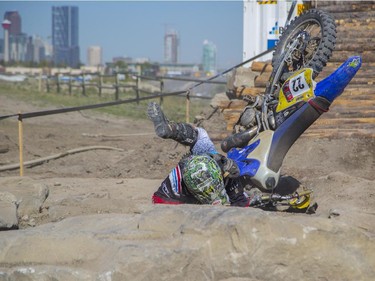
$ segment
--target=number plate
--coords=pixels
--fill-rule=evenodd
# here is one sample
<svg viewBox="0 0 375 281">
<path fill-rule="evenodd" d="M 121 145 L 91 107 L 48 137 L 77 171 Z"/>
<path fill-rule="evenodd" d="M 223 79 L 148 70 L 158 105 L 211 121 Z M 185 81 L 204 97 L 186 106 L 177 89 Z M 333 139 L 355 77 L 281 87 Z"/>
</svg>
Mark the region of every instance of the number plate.
<svg viewBox="0 0 375 281">
<path fill-rule="evenodd" d="M 300 70 L 286 80 L 281 89 L 279 93 L 279 102 L 275 112 L 280 112 L 302 100 L 307 101 L 315 96 L 313 91 L 314 83 L 312 77 L 313 70 L 310 68 Z"/>
</svg>

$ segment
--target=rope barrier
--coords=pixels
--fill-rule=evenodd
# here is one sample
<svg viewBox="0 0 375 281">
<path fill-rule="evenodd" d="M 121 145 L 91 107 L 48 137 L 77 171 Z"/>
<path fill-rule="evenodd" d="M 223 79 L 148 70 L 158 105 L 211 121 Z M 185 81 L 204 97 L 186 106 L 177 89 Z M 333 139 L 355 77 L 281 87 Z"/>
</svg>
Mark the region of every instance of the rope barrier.
<svg viewBox="0 0 375 281">
<path fill-rule="evenodd" d="M 185 91 L 179 91 L 167 93 L 160 93 L 152 95 L 145 97 L 138 97 L 134 99 L 123 100 L 119 100 L 111 102 L 96 104 L 73 107 L 40 111 L 31 112 L 25 113 L 12 114 L 0 116 L 0 120 L 18 116 L 19 118 L 23 119 L 36 117 L 70 112 L 82 110 L 101 108 L 102 107 L 118 105 L 128 103 L 137 102 L 150 99 L 171 96 L 177 96 L 182 94 L 186 94 L 187 102 L 189 102 L 190 97 L 203 98 L 196 96 L 191 96 L 190 94 L 191 90 L 205 83 L 207 83 L 235 69 L 248 63 L 269 53 L 273 51 L 276 48 L 274 47 L 263 52 L 249 59 L 226 70 L 220 73 L 205 80 L 193 80 L 196 81 L 200 81 Z M 187 121 L 189 119 L 188 114 L 186 117 Z M 216 82 L 221 84 L 224 82 Z M 186 108 L 189 108 L 188 104 Z M 140 90 L 146 92 L 146 91 Z"/>
<path fill-rule="evenodd" d="M 190 96 L 191 90 L 205 83 L 211 83 L 226 84 L 223 82 L 212 82 L 212 80 L 216 79 L 235 69 L 242 66 L 263 56 L 275 50 L 276 46 L 255 56 L 224 71 L 219 73 L 216 75 L 204 80 L 193 79 L 193 80 L 170 77 L 159 77 L 162 79 L 181 80 L 188 81 L 197 82 L 196 84 L 189 88 L 185 91 L 179 91 L 167 93 L 159 93 L 156 95 L 151 95 L 147 97 L 139 97 L 138 95 L 136 99 L 120 100 L 104 103 L 89 105 L 50 110 L 40 111 L 33 112 L 13 114 L 0 116 L 0 120 L 1 120 L 17 116 L 21 119 L 36 117 L 69 112 L 82 110 L 91 109 L 122 104 L 136 102 L 149 99 L 158 98 L 177 95 L 186 94 L 187 104 L 186 108 L 190 108 L 188 104 L 191 97 L 203 98 L 202 97 Z M 285 25 L 286 26 L 289 22 L 291 18 L 296 5 L 297 0 L 293 0 L 292 5 L 289 11 Z M 151 77 L 141 76 L 142 75 L 136 76 L 136 77 L 144 79 L 151 79 Z M 186 118 L 188 121 L 188 113 Z M 147 91 L 140 90 L 142 91 L 147 93 Z"/>
</svg>

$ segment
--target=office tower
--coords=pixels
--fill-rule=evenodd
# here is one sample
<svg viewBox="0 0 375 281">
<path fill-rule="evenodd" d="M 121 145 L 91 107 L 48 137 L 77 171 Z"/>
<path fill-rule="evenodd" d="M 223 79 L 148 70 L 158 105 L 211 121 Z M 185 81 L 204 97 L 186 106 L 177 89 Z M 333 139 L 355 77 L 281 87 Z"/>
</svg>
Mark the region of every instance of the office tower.
<svg viewBox="0 0 375 281">
<path fill-rule="evenodd" d="M 87 65 L 90 66 L 98 66 L 102 65 L 102 48 L 99 46 L 90 46 L 87 51 Z"/>
<path fill-rule="evenodd" d="M 215 45 L 207 40 L 206 39 L 203 43 L 203 56 L 202 61 L 203 69 L 205 72 L 214 73 L 216 72 L 216 45 Z"/>
<path fill-rule="evenodd" d="M 36 35 L 32 36 L 27 37 L 26 52 L 25 56 L 24 61 L 29 62 L 39 63 L 46 60 L 44 42 L 42 38 Z"/>
<path fill-rule="evenodd" d="M 176 64 L 178 61 L 178 50 L 179 40 L 177 32 L 175 30 L 171 30 L 166 32 L 164 39 L 164 59 L 165 63 L 171 63 Z"/>
<path fill-rule="evenodd" d="M 22 32 L 21 23 L 21 18 L 18 12 L 19 11 L 6 11 L 4 15 L 4 20 L 7 20 L 11 22 L 11 25 L 9 29 L 9 34 L 10 36 L 14 35 L 18 35 Z"/>
<path fill-rule="evenodd" d="M 53 60 L 56 65 L 64 65 L 72 67 L 78 67 L 80 63 L 79 50 L 79 36 L 78 7 L 72 6 L 58 6 L 60 7 L 52 6 L 52 34 L 53 56 Z"/>
</svg>

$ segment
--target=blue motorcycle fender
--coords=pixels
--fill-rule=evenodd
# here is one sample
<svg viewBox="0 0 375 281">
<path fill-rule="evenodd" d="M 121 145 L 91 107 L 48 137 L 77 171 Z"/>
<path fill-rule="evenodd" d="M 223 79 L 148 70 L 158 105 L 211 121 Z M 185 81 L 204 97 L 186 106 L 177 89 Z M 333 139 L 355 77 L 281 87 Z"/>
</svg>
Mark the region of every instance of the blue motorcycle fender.
<svg viewBox="0 0 375 281">
<path fill-rule="evenodd" d="M 332 103 L 338 96 L 342 94 L 345 88 L 350 82 L 361 66 L 362 60 L 360 56 L 353 56 L 348 59 L 337 69 L 331 74 L 327 77 L 318 83 L 317 84 L 315 90 L 315 95 L 323 97 Z"/>
</svg>

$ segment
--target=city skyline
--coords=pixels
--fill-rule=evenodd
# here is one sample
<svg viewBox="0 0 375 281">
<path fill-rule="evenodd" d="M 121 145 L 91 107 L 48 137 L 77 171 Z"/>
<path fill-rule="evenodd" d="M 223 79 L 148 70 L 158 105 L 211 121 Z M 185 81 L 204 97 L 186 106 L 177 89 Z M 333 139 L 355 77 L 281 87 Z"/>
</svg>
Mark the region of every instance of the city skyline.
<svg viewBox="0 0 375 281">
<path fill-rule="evenodd" d="M 180 34 L 179 63 L 201 63 L 202 57 L 202 45 L 205 40 L 213 41 L 217 47 L 217 67 L 226 68 L 241 62 L 242 58 L 242 1 L 215 2 L 211 1 L 205 2 L 194 1 L 190 2 L 161 2 L 157 1 L 145 2 L 70 2 L 66 1 L 52 2 L 0 2 L 0 13 L 2 17 L 6 11 L 17 10 L 22 18 L 22 31 L 30 36 L 39 35 L 45 39 L 50 38 L 52 32 L 51 28 L 52 6 L 73 5 L 79 7 L 79 44 L 81 51 L 81 60 L 86 64 L 86 52 L 89 46 L 100 46 L 103 51 L 103 62 L 109 62 L 114 57 L 124 56 L 136 58 L 141 57 L 146 57 L 155 62 L 164 62 L 164 38 L 166 26 L 171 26 Z"/>
</svg>

